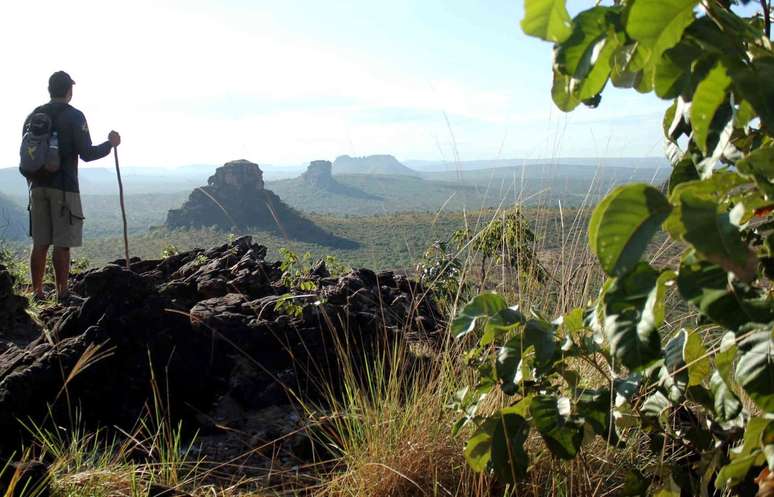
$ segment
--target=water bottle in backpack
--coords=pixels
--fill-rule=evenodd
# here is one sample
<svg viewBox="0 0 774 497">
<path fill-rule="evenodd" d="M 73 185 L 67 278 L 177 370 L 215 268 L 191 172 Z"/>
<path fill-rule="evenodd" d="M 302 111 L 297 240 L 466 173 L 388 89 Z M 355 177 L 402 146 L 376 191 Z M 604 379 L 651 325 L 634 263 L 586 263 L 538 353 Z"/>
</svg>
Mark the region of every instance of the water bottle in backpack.
<svg viewBox="0 0 774 497">
<path fill-rule="evenodd" d="M 60 167 L 60 158 L 59 149 L 58 132 L 54 131 L 49 141 L 46 162 L 44 167 L 46 171 L 52 173 L 58 171 Z"/>
</svg>

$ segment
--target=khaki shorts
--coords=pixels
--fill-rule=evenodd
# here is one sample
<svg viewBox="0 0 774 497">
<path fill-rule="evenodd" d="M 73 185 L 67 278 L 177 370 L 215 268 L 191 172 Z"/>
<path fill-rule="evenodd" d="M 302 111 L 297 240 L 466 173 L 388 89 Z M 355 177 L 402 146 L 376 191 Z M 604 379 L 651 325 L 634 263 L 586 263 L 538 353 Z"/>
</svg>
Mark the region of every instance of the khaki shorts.
<svg viewBox="0 0 774 497">
<path fill-rule="evenodd" d="M 79 193 L 67 192 L 54 188 L 37 187 L 31 190 L 30 201 L 30 232 L 35 246 L 52 245 L 58 247 L 78 247 L 82 245 L 82 237 L 84 217 Z"/>
</svg>

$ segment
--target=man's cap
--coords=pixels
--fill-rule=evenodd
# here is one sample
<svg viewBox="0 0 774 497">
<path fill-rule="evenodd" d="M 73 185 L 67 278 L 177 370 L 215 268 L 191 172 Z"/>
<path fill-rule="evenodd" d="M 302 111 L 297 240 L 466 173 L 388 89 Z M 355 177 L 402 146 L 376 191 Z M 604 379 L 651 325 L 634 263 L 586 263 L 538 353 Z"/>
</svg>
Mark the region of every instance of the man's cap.
<svg viewBox="0 0 774 497">
<path fill-rule="evenodd" d="M 57 71 L 50 76 L 48 86 L 49 92 L 53 94 L 60 94 L 64 93 L 72 87 L 75 83 L 72 79 L 69 74 L 64 71 Z"/>
</svg>

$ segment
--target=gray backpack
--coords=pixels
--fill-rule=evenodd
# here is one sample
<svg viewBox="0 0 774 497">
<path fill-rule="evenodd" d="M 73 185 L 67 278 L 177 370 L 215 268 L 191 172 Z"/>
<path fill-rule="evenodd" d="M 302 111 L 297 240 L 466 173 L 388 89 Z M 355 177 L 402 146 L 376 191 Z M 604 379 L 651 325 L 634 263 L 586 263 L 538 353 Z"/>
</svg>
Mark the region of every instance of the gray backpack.
<svg viewBox="0 0 774 497">
<path fill-rule="evenodd" d="M 54 128 L 52 116 L 44 112 L 36 112 L 31 115 L 26 124 L 20 147 L 20 162 L 19 169 L 22 175 L 29 179 L 33 179 L 49 173 L 56 173 L 60 168 L 60 161 L 58 138 L 58 133 Z"/>
</svg>

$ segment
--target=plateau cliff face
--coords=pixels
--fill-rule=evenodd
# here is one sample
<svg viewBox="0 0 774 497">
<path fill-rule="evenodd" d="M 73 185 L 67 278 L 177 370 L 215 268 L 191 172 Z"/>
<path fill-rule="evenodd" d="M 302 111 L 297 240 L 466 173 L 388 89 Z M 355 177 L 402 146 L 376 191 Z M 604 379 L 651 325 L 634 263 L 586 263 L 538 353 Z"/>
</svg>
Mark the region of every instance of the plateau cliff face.
<svg viewBox="0 0 774 497">
<path fill-rule="evenodd" d="M 258 165 L 246 160 L 228 162 L 217 170 L 209 179 L 207 185 L 195 189 L 181 208 L 169 210 L 165 226 L 170 229 L 212 227 L 239 232 L 246 232 L 250 230 L 266 230 L 275 232 L 289 238 L 343 248 L 355 248 L 357 243 L 332 235 L 301 215 L 282 201 L 276 194 L 264 188 L 263 173 Z"/>
</svg>

